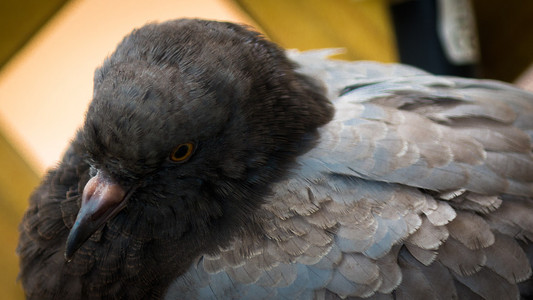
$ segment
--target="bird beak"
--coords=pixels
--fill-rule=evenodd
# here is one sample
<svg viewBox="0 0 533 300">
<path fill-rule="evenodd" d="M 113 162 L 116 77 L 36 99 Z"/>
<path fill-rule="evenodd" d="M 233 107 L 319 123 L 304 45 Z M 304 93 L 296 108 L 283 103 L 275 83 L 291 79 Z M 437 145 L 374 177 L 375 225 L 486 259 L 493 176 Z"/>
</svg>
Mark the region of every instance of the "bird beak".
<svg viewBox="0 0 533 300">
<path fill-rule="evenodd" d="M 117 183 L 102 171 L 98 171 L 97 175 L 93 177 L 88 181 L 83 190 L 81 207 L 79 211 L 75 222 L 70 232 L 66 243 L 65 258 L 70 261 L 75 252 L 89 239 L 91 235 L 110 219 L 120 212 L 126 206 L 127 200 L 133 192 L 134 188 L 129 189 L 129 191 Z"/>
</svg>

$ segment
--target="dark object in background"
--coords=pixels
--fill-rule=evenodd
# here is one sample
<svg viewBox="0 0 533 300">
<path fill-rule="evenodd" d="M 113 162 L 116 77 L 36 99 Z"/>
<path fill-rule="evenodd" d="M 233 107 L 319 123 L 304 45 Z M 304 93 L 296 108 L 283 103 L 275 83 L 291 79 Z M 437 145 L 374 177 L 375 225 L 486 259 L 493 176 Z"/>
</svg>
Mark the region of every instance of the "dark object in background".
<svg viewBox="0 0 533 300">
<path fill-rule="evenodd" d="M 401 63 L 412 65 L 423 69 L 434 74 L 470 77 L 478 77 L 478 55 L 476 31 L 473 21 L 473 15 L 467 16 L 473 11 L 464 7 L 469 4 L 467 0 L 449 0 L 445 1 L 435 0 L 418 0 L 414 1 L 403 1 L 391 5 L 391 13 L 397 40 L 397 44 Z M 456 52 L 461 51 L 462 59 L 455 61 L 445 49 L 451 43 L 446 43 L 440 26 L 445 26 L 455 40 L 451 44 L 455 45 Z M 471 41 L 466 42 L 464 37 L 470 35 Z"/>
<path fill-rule="evenodd" d="M 513 0 L 502 1 L 500 0 L 472 0 L 475 12 L 476 20 L 481 48 L 481 62 L 483 77 L 496 79 L 510 82 L 514 82 L 527 68 L 533 64 L 533 36 L 530 29 L 533 25 L 533 1 Z"/>
</svg>

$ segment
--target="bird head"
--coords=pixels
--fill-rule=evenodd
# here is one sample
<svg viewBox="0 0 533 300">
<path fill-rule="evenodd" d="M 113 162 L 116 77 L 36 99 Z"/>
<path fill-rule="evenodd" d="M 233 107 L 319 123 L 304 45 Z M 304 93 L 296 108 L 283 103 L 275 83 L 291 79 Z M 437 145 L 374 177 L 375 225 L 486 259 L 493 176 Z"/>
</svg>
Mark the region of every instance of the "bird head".
<svg viewBox="0 0 533 300">
<path fill-rule="evenodd" d="M 288 166 L 313 141 L 315 129 L 331 120 L 333 109 L 317 84 L 310 79 L 294 71 L 295 67 L 285 56 L 283 51 L 257 33 L 236 24 L 184 19 L 158 24 L 150 24 L 134 31 L 119 44 L 116 50 L 95 73 L 93 99 L 88 109 L 84 125 L 80 132 L 85 158 L 91 167 L 91 177 L 84 188 L 78 215 L 68 237 L 65 255 L 69 259 L 100 228 L 107 224 L 136 224 L 124 228 L 128 234 L 177 239 L 191 237 L 198 242 L 222 243 L 230 238 L 231 232 L 247 225 L 274 181 L 282 177 Z"/>
</svg>

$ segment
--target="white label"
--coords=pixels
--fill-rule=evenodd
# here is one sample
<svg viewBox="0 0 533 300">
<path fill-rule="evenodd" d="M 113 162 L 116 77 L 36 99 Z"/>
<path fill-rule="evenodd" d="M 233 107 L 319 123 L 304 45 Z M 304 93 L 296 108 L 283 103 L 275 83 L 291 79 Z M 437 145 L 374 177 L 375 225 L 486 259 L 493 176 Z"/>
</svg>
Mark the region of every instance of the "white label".
<svg viewBox="0 0 533 300">
<path fill-rule="evenodd" d="M 459 65 L 476 63 L 479 58 L 479 46 L 473 10 L 469 0 L 438 0 L 438 18 L 437 22 L 438 32 L 443 45 L 445 54 L 452 63 Z"/>
</svg>

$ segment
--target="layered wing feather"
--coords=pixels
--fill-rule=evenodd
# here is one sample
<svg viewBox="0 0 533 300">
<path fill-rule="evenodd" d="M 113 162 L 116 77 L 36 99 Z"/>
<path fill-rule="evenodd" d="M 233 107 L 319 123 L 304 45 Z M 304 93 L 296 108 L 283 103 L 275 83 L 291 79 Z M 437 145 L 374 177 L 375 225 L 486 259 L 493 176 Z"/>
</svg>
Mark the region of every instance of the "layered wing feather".
<svg viewBox="0 0 533 300">
<path fill-rule="evenodd" d="M 299 158 L 287 177 L 271 187 L 273 191 L 256 218 L 265 231 L 261 237 L 238 236 L 230 247 L 200 258 L 187 274 L 177 279 L 167 296 L 194 299 L 240 298 L 245 299 L 329 299 L 367 297 L 375 299 L 430 299 L 472 298 L 515 299 L 520 296 L 517 284 L 531 276 L 531 263 L 521 247 L 533 238 L 533 164 L 532 148 L 533 130 L 533 95 L 503 83 L 434 76 L 410 67 L 362 62 L 343 62 L 324 59 L 332 50 L 291 54 L 291 58 L 301 65 L 301 72 L 323 81 L 336 108 L 335 119 L 319 130 L 320 140 L 314 148 Z"/>
</svg>

